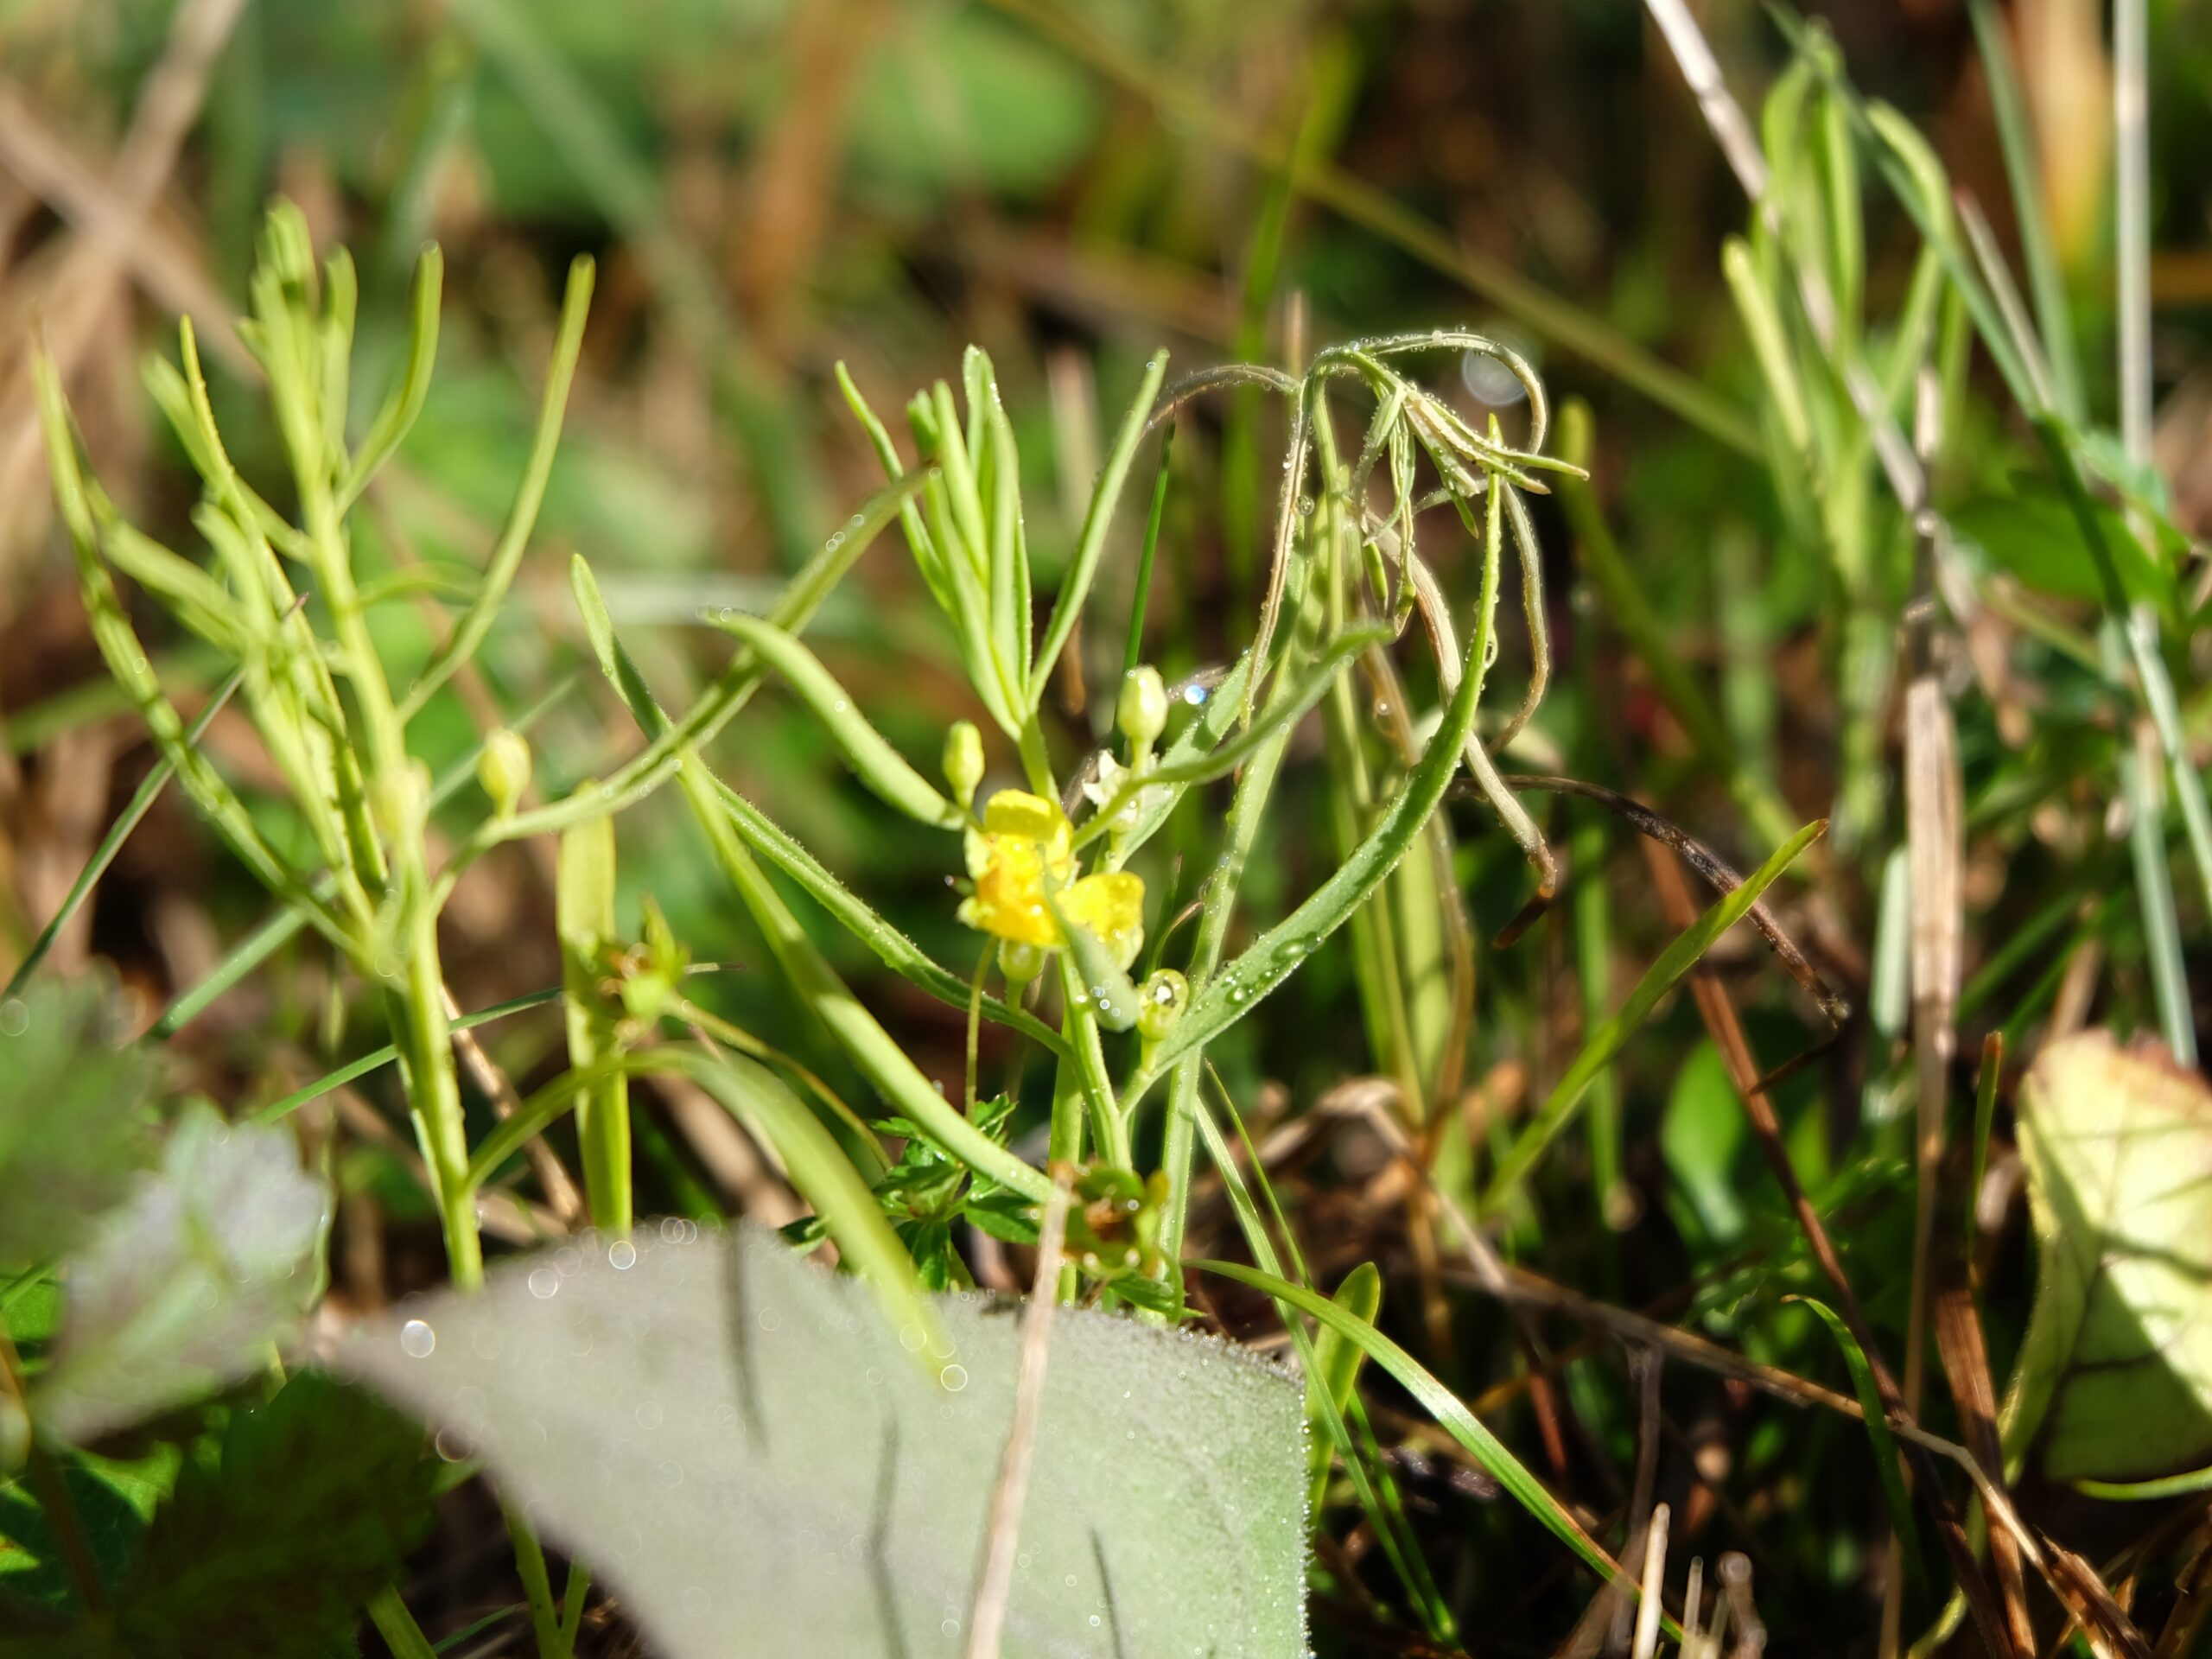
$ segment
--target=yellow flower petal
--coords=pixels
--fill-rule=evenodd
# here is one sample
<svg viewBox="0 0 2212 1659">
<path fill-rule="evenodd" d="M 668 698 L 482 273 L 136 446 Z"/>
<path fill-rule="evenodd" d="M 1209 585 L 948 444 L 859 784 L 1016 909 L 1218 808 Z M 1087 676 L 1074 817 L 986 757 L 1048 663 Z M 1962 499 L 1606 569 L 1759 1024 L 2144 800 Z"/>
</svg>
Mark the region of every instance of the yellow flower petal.
<svg viewBox="0 0 2212 1659">
<path fill-rule="evenodd" d="M 1062 914 L 1070 925 L 1084 928 L 1101 940 L 1121 968 L 1128 969 L 1142 944 L 1144 888 L 1142 879 L 1124 870 L 1091 875 L 1072 883 L 1057 899 Z"/>
<path fill-rule="evenodd" d="M 1066 941 L 1045 899 L 1049 884 L 1067 921 L 1097 936 L 1125 968 L 1141 944 L 1143 888 L 1141 878 L 1122 871 L 1087 877 L 1062 887 L 1074 870 L 1071 826 L 1056 803 L 1020 791 L 999 791 L 984 807 L 982 831 L 969 830 L 965 845 L 967 866 L 976 887 L 957 913 L 962 923 L 1010 942 L 1052 950 Z"/>
</svg>

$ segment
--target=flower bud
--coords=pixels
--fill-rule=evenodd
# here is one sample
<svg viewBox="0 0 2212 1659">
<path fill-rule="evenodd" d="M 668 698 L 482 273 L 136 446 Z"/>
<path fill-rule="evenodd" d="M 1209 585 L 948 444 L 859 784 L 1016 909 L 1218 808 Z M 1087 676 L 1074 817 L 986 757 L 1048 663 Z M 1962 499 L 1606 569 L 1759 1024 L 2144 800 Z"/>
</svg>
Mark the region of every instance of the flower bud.
<svg viewBox="0 0 2212 1659">
<path fill-rule="evenodd" d="M 974 723 L 964 720 L 956 722 L 947 733 L 943 758 L 943 769 L 960 807 L 970 808 L 986 766 L 980 732 Z"/>
<path fill-rule="evenodd" d="M 532 753 L 524 737 L 510 728 L 498 728 L 487 735 L 475 765 L 478 780 L 493 803 L 496 817 L 503 818 L 512 816 L 530 784 L 532 773 Z"/>
<path fill-rule="evenodd" d="M 1191 990 L 1185 975 L 1175 969 L 1161 968 L 1147 977 L 1139 990 L 1136 1024 L 1141 1040 L 1147 1045 L 1160 1041 L 1179 1021 L 1189 1002 Z"/>
<path fill-rule="evenodd" d="M 1147 754 L 1165 728 L 1170 703 L 1159 671 L 1147 664 L 1128 671 L 1122 685 L 1117 709 L 1118 728 L 1130 742 L 1135 754 Z"/>
<path fill-rule="evenodd" d="M 1018 995 L 1039 974 L 1044 966 L 1046 952 L 1041 946 L 1016 941 L 1002 940 L 1000 944 L 998 960 L 1001 970 L 1010 988 Z"/>
</svg>

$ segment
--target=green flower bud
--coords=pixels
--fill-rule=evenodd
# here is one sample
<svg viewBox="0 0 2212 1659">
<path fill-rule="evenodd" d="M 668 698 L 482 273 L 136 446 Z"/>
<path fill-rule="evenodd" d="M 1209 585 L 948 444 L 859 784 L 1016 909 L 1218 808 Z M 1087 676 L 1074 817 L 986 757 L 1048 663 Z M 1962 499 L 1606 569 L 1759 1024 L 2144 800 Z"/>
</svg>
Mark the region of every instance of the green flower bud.
<svg viewBox="0 0 2212 1659">
<path fill-rule="evenodd" d="M 379 779 L 372 788 L 372 803 L 377 820 L 386 834 L 398 840 L 419 835 L 427 811 L 431 783 L 427 766 L 419 760 L 410 760 L 403 767 Z"/>
<path fill-rule="evenodd" d="M 963 720 L 955 723 L 947 733 L 943 758 L 943 768 L 958 804 L 964 809 L 970 808 L 986 766 L 980 732 L 973 722 Z"/>
<path fill-rule="evenodd" d="M 1118 729 L 1129 740 L 1135 754 L 1147 753 L 1166 727 L 1169 706 L 1167 694 L 1159 671 L 1147 664 L 1128 671 L 1123 681 L 1117 706 Z"/>
<path fill-rule="evenodd" d="M 1161 969 L 1150 975 L 1140 988 L 1136 1024 L 1141 1040 L 1147 1045 L 1160 1041 L 1179 1020 L 1190 1000 L 1190 987 L 1184 974 L 1171 969 Z"/>
<path fill-rule="evenodd" d="M 1042 971 L 1046 953 L 1041 946 L 1020 942 L 1001 940 L 999 949 L 999 965 L 1005 980 L 1017 995 Z"/>
<path fill-rule="evenodd" d="M 526 740 L 512 729 L 499 728 L 488 734 L 476 763 L 477 779 L 493 803 L 497 817 L 511 817 L 530 784 L 532 773 L 532 754 Z"/>
</svg>

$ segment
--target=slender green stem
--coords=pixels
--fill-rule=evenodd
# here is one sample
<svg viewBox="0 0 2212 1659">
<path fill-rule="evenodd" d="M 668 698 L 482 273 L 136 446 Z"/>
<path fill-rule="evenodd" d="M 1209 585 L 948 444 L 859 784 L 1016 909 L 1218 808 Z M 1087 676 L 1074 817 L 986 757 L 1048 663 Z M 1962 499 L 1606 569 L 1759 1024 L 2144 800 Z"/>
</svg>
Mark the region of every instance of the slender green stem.
<svg viewBox="0 0 2212 1659">
<path fill-rule="evenodd" d="M 1157 550 L 1171 476 L 1171 460 L 1177 424 L 1171 419 L 1163 429 L 1157 474 L 1134 587 L 1124 663 L 1125 672 L 1137 667 L 1141 660 L 1142 643 Z"/>
</svg>

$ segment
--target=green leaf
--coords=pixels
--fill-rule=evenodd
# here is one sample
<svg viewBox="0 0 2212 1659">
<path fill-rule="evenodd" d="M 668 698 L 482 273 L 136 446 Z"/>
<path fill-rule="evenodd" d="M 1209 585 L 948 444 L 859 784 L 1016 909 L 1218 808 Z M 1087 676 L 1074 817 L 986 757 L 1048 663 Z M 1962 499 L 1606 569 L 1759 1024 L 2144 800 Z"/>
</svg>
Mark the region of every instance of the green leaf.
<svg viewBox="0 0 2212 1659">
<path fill-rule="evenodd" d="M 143 1454 L 118 1459 L 79 1452 L 57 1459 L 60 1478 L 99 1579 L 110 1589 L 119 1582 L 135 1556 L 153 1514 L 176 1484 L 186 1452 L 175 1441 L 156 1440 Z M 9 1630 L 19 1609 L 39 1608 L 56 1616 L 73 1614 L 79 1607 L 69 1570 L 48 1517 L 23 1481 L 0 1484 L 0 1630 Z"/>
<path fill-rule="evenodd" d="M 1332 1455 L 1325 1409 L 1319 1396 L 1325 1393 L 1340 1415 L 1348 1407 L 1365 1353 L 1333 1327 L 1324 1326 L 1313 1342 L 1314 1370 L 1307 1377 L 1309 1510 L 1318 1516 L 1324 1496 Z M 1332 1300 L 1354 1318 L 1369 1325 L 1375 1325 L 1382 1294 L 1379 1271 L 1372 1262 L 1357 1264 L 1340 1284 Z"/>
<path fill-rule="evenodd" d="M 47 1369 L 31 1391 L 31 1417 L 43 1433 L 67 1441 L 88 1439 L 207 1394 L 253 1372 L 295 1332 L 318 1289 L 317 1249 L 331 1212 L 325 1183 L 302 1172 L 292 1136 L 280 1129 L 228 1123 L 202 1102 L 181 1115 L 164 1148 L 162 1166 L 125 1205 L 110 1213 L 90 1243 L 67 1262 L 65 1316 Z"/>
<path fill-rule="evenodd" d="M 1262 1291 L 1288 1307 L 1311 1316 L 1379 1364 L 1408 1389 L 1418 1403 L 1530 1513 L 1607 1580 L 1617 1581 L 1633 1594 L 1636 1586 L 1565 1508 L 1454 1395 L 1400 1346 L 1343 1306 L 1308 1289 L 1259 1269 L 1226 1262 L 1205 1261 L 1191 1265 Z"/>
<path fill-rule="evenodd" d="M 1550 1143 L 1568 1124 L 1592 1084 L 1649 1016 L 1659 1001 L 1750 908 L 1764 893 L 1826 829 L 1826 820 L 1815 820 L 1783 842 L 1763 865 L 1708 910 L 1660 955 L 1615 1014 L 1590 1033 L 1583 1047 L 1546 1100 L 1543 1108 L 1500 1160 L 1482 1199 L 1481 1209 L 1487 1213 L 1505 1202 Z"/>
<path fill-rule="evenodd" d="M 2018 1103 L 2020 1148 L 2026 1166 L 2038 1256 L 2035 1300 L 2004 1414 L 2007 1464 L 2025 1457 L 2052 1480 L 2141 1481 L 2204 1463 L 2212 1452 L 2212 1325 L 2202 1312 L 2212 1289 L 2212 1089 L 2153 1048 L 2124 1049 L 2103 1032 L 2087 1032 L 2046 1046 L 2028 1072 Z"/>
<path fill-rule="evenodd" d="M 1076 551 L 1065 575 L 1042 645 L 1034 659 L 1026 694 L 1029 711 L 1033 712 L 1041 701 L 1058 658 L 1082 612 L 1104 546 L 1106 533 L 1166 370 L 1166 353 L 1160 350 L 1147 363 L 1143 379 L 1096 481 Z"/>
<path fill-rule="evenodd" d="M 158 1059 L 145 1048 L 118 1046 L 127 1020 L 112 983 L 95 975 L 66 982 L 47 982 L 0 1002 L 0 1267 L 16 1268 L 67 1251 L 87 1234 L 99 1217 L 123 1200 L 153 1151 L 149 1097 L 158 1074 Z"/>
<path fill-rule="evenodd" d="M 884 801 L 924 823 L 955 830 L 965 823 L 964 815 L 912 766 L 870 723 L 812 652 L 787 632 L 755 617 L 734 613 L 715 617 L 715 625 L 751 647 L 767 665 L 781 675 L 829 732 L 861 780 Z"/>
<path fill-rule="evenodd" d="M 620 946 L 616 938 L 616 841 L 613 819 L 604 817 L 563 830 L 559 838 L 556 883 L 556 917 L 563 964 L 564 1020 L 570 1067 L 590 1067 L 619 1050 L 617 1005 L 601 991 L 605 957 Z M 588 1199 L 594 1224 L 616 1232 L 626 1231 L 632 1220 L 630 1125 L 627 1077 L 615 1071 L 577 1095 L 575 1108 Z"/>
<path fill-rule="evenodd" d="M 431 1496 L 438 1465 L 426 1455 L 421 1428 L 375 1398 L 318 1373 L 295 1376 L 267 1405 L 232 1414 L 213 1465 L 189 1463 L 148 1529 L 140 1555 L 118 1594 L 117 1625 L 129 1652 L 146 1657 L 207 1654 L 209 1633 L 222 1631 L 220 1652 L 254 1655 L 256 1659 L 326 1659 L 345 1649 L 363 1602 L 391 1579 L 431 1520 Z"/>
<path fill-rule="evenodd" d="M 614 1249 L 590 1240 L 495 1271 L 482 1294 L 427 1299 L 347 1341 L 338 1363 L 474 1447 L 508 1500 L 616 1590 L 656 1650 L 676 1659 L 740 1659 L 788 1654 L 796 1630 L 810 1651 L 934 1658 L 963 1653 L 987 1513 L 1011 1417 L 1020 1322 L 976 1297 L 938 1301 L 958 1388 L 933 1381 L 860 1287 L 797 1259 L 770 1235 L 741 1225 L 734 1236 L 671 1243 L 651 1231 Z M 1299 1392 L 1286 1373 L 1233 1347 L 1083 1310 L 1055 1311 L 1003 1648 L 1008 1655 L 1210 1654 L 1291 1659 L 1305 1649 L 1301 1419 Z"/>
<path fill-rule="evenodd" d="M 1788 1299 L 1808 1306 L 1827 1327 L 1842 1352 L 1858 1398 L 1892 1525 L 1904 1546 L 1903 1554 L 1909 1572 L 1918 1576 L 1920 1559 L 1912 1504 L 1883 1399 L 1866 1355 L 1840 1315 L 1826 1304 L 1814 1298 L 1795 1297 Z"/>
</svg>

